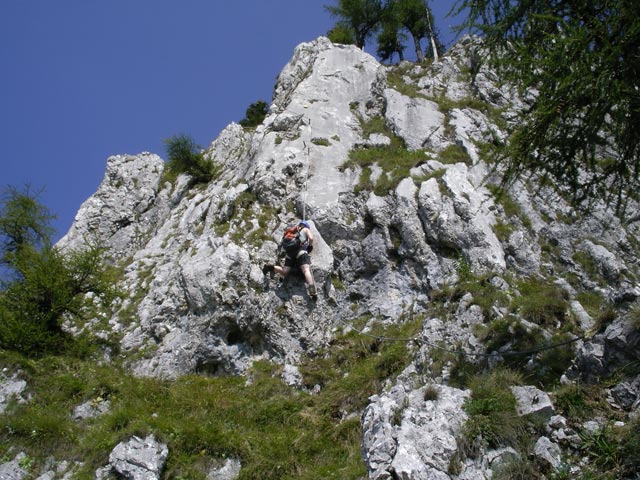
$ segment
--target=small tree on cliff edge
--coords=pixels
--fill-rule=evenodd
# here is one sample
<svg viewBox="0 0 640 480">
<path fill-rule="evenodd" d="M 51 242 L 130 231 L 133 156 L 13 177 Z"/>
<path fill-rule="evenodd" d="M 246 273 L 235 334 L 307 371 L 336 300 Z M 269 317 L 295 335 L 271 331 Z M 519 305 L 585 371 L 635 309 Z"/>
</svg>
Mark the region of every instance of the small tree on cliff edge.
<svg viewBox="0 0 640 480">
<path fill-rule="evenodd" d="M 245 128 L 254 128 L 261 124 L 264 120 L 268 112 L 268 105 L 265 101 L 261 100 L 251 104 L 246 110 L 245 114 L 245 118 L 239 121 L 239 124 Z"/>
<path fill-rule="evenodd" d="M 216 177 L 217 172 L 216 165 L 205 157 L 201 149 L 189 135 L 181 134 L 172 137 L 164 141 L 167 150 L 168 160 L 166 169 L 171 175 L 176 176 L 185 173 L 191 176 L 192 182 L 196 184 L 201 183 L 207 183 Z"/>
<path fill-rule="evenodd" d="M 379 26 L 383 13 L 383 5 L 382 0 L 338 0 L 337 6 L 325 6 L 326 10 L 334 17 L 338 19 L 341 24 L 349 27 L 354 33 L 356 46 L 363 49 L 367 40 L 375 33 Z"/>
<path fill-rule="evenodd" d="M 413 39 L 415 52 L 418 62 L 424 62 L 424 55 L 421 44 L 422 39 L 428 39 L 431 46 L 428 51 L 432 52 L 433 58 L 437 61 L 440 45 L 434 25 L 433 15 L 427 1 L 425 0 L 389 0 L 387 4 L 387 8 L 393 11 L 398 23 L 410 33 Z"/>
<path fill-rule="evenodd" d="M 421 41 L 427 38 L 430 42 L 430 47 L 426 49 L 436 61 L 441 47 L 432 13 L 427 0 L 350 0 L 338 0 L 337 5 L 324 7 L 334 16 L 340 20 L 332 31 L 332 35 L 336 37 L 337 33 L 347 29 L 354 33 L 355 43 L 359 48 L 364 48 L 366 42 L 375 32 L 379 32 L 377 53 L 382 60 L 388 60 L 396 52 L 402 60 L 404 46 L 402 42 L 405 36 L 404 31 L 412 35 L 417 60 L 422 63 L 424 56 Z"/>
<path fill-rule="evenodd" d="M 104 250 L 93 244 L 86 245 L 83 249 L 68 252 L 64 254 L 52 245 L 51 238 L 53 231 L 50 222 L 54 217 L 48 209 L 39 203 L 30 190 L 21 191 L 7 186 L 0 200 L 0 256 L 2 280 L 0 286 L 0 348 L 18 351 L 28 355 L 60 352 L 73 343 L 72 338 L 62 329 L 64 320 L 83 317 L 87 311 L 93 311 L 99 300 L 108 306 L 118 293 L 114 287 L 116 271 L 104 262 Z M 90 292 L 94 295 L 90 299 L 85 295 Z"/>
</svg>

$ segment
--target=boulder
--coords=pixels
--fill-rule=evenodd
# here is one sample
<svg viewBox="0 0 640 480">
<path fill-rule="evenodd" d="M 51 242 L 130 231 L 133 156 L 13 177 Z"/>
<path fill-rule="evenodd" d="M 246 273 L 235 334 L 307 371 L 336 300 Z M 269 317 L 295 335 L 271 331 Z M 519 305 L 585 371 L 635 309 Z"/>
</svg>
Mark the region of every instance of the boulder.
<svg viewBox="0 0 640 480">
<path fill-rule="evenodd" d="M 159 480 L 169 452 L 167 446 L 158 442 L 152 434 L 143 439 L 135 436 L 128 441 L 120 443 L 114 448 L 109 457 L 110 464 L 108 468 L 118 475 L 131 480 Z"/>
<path fill-rule="evenodd" d="M 548 437 L 542 436 L 537 441 L 534 446 L 534 455 L 540 462 L 548 468 L 557 469 L 560 467 L 562 461 L 561 452 L 559 445 L 550 440 Z"/>
<path fill-rule="evenodd" d="M 534 415 L 540 417 L 545 420 L 549 420 L 556 412 L 549 396 L 544 392 L 533 386 L 514 386 L 510 388 L 516 399 L 517 405 L 516 404 L 517 411 L 520 416 Z"/>
<path fill-rule="evenodd" d="M 16 373 L 8 379 L 4 374 L 0 376 L 0 414 L 3 413 L 11 400 L 15 399 L 20 402 L 23 402 L 22 394 L 28 385 L 25 380 L 20 379 Z"/>
<path fill-rule="evenodd" d="M 234 458 L 229 458 L 224 461 L 224 465 L 222 467 L 213 469 L 207 474 L 207 480 L 234 480 L 238 478 L 240 473 L 241 467 L 241 462 Z"/>
<path fill-rule="evenodd" d="M 399 379 L 398 383 L 388 392 L 378 396 L 374 396 L 362 416 L 363 434 L 363 451 L 370 479 L 402 478 L 418 480 L 423 479 L 448 479 L 447 470 L 452 457 L 458 451 L 456 438 L 467 417 L 462 408 L 465 399 L 469 396 L 469 392 L 442 385 L 432 385 L 419 388 L 411 388 L 407 383 L 411 366 Z M 432 394 L 425 398 L 425 388 L 429 388 Z"/>
</svg>

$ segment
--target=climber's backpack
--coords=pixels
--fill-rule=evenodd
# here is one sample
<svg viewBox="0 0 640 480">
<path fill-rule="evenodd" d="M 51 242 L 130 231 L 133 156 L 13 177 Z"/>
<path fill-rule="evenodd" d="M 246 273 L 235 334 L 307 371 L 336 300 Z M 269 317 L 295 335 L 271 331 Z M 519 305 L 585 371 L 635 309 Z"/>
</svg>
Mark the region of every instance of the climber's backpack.
<svg viewBox="0 0 640 480">
<path fill-rule="evenodd" d="M 295 256 L 302 246 L 302 242 L 300 238 L 300 234 L 298 225 L 289 225 L 285 230 L 282 238 L 281 245 L 282 248 L 288 256 L 293 257 Z"/>
</svg>

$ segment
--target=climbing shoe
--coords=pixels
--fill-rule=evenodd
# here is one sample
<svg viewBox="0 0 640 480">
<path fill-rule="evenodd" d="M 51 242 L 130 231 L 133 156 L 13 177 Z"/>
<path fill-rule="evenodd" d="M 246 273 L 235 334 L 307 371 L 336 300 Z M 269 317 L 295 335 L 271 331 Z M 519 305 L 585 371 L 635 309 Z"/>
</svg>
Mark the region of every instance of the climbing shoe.
<svg viewBox="0 0 640 480">
<path fill-rule="evenodd" d="M 317 295 L 316 286 L 313 284 L 308 286 L 308 293 L 312 300 L 317 300 Z"/>
</svg>

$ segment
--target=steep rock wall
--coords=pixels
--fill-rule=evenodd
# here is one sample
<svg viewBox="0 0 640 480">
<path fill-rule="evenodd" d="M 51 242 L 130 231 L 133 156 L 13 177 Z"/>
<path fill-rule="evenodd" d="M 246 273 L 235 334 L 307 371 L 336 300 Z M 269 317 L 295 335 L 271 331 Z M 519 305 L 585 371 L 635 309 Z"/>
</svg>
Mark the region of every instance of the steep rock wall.
<svg viewBox="0 0 640 480">
<path fill-rule="evenodd" d="M 470 294 L 450 299 L 451 316 L 428 315 L 437 290 L 456 285 L 468 271 L 481 275 L 494 290 L 518 296 L 506 279 L 511 275 L 552 277 L 568 297 L 583 334 L 595 324 L 577 298 L 577 287 L 590 289 L 622 308 L 638 298 L 638 225 L 623 225 L 602 205 L 583 216 L 552 189 L 534 193 L 523 183 L 510 190 L 511 204 L 496 198 L 486 186 L 493 172 L 481 159 L 480 144 L 505 137 L 499 125 L 509 121 L 523 102 L 484 68 L 471 81 L 463 75 L 477 42 L 466 37 L 433 67 L 401 65 L 402 80 L 415 94 L 402 93 L 387 77 L 392 70 L 355 47 L 333 45 L 323 37 L 299 46 L 277 80 L 268 117 L 254 132 L 231 123 L 204 152 L 220 169 L 220 176 L 205 186 L 193 188 L 185 175 L 172 184 L 162 181 L 162 161 L 150 154 L 111 157 L 102 186 L 81 208 L 69 233 L 59 243 L 69 249 L 93 239 L 103 242 L 117 260 L 127 259 L 123 284 L 130 296 L 105 327 L 104 335 L 117 335 L 130 366 L 138 375 L 171 378 L 194 372 L 210 375 L 242 374 L 257 357 L 295 364 L 301 356 L 329 343 L 337 327 L 349 327 L 358 317 L 389 323 L 424 314 L 422 339 L 430 341 L 418 348 L 413 364 L 372 401 L 363 418 L 366 458 L 371 478 L 470 478 L 490 475 L 489 460 L 512 452 L 489 452 L 457 477 L 446 470 L 457 448 L 454 440 L 466 416 L 461 406 L 469 392 L 447 387 L 448 368 L 426 374 L 436 354 L 429 345 L 438 342 L 471 354 L 485 351 L 477 329 L 488 321 Z M 314 273 L 321 292 L 317 304 L 308 299 L 300 277 L 280 281 L 263 275 L 261 265 L 273 262 L 282 226 L 303 216 L 310 218 L 317 241 L 313 254 Z M 382 195 L 358 188 L 362 167 L 344 167 L 353 149 L 390 145 L 398 136 L 409 150 L 424 151 L 424 161 L 417 162 L 410 174 Z M 603 374 L 638 356 L 627 347 L 637 343 L 637 333 L 621 313 L 604 331 L 577 343 L 578 355 L 567 377 L 586 379 Z M 422 391 L 429 381 L 438 385 L 441 402 L 424 403 Z M 400 425 L 391 425 L 389 408 L 402 404 L 406 410 Z M 365 135 L 365 124 L 376 119 L 386 125 L 383 132 Z M 452 147 L 461 148 L 466 158 L 450 162 L 442 155 Z M 482 99 L 490 109 L 472 108 L 468 98 Z M 493 305 L 491 318 L 506 318 L 506 310 Z M 500 121 L 491 117 L 491 108 L 500 110 Z M 437 431 L 434 441 L 416 441 Z M 546 325 L 542 335 L 551 337 L 553 328 Z M 375 175 L 389 174 L 377 165 Z"/>
</svg>

